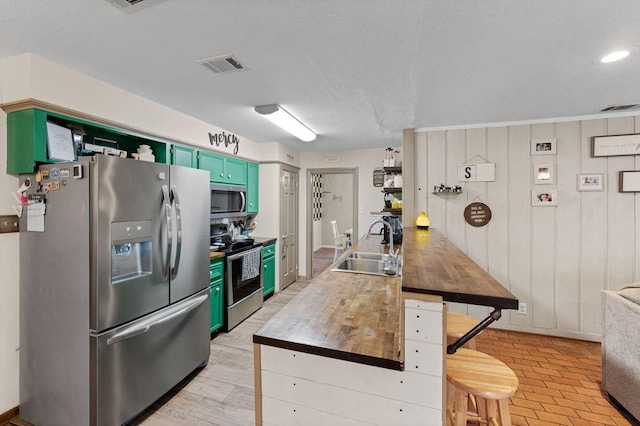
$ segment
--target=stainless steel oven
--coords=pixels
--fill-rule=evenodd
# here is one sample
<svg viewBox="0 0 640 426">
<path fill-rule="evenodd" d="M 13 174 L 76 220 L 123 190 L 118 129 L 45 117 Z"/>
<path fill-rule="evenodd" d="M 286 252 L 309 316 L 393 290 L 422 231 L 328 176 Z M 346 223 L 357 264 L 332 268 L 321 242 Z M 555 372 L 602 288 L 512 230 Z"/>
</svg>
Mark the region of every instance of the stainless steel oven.
<svg viewBox="0 0 640 426">
<path fill-rule="evenodd" d="M 211 205 L 211 219 L 238 217 L 246 216 L 246 187 L 241 186 L 218 184 L 211 184 L 210 189 L 211 195 L 210 199 Z"/>
<path fill-rule="evenodd" d="M 262 244 L 254 244 L 237 250 L 229 250 L 226 257 L 225 274 L 225 296 L 227 316 L 226 330 L 229 331 L 262 306 L 263 301 Z"/>
</svg>

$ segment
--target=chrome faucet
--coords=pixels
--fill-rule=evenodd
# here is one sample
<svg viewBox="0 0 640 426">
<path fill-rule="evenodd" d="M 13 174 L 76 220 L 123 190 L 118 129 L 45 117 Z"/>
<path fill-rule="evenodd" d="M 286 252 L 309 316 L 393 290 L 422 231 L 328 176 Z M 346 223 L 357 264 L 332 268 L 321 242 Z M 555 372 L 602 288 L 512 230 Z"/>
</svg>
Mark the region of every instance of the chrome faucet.
<svg viewBox="0 0 640 426">
<path fill-rule="evenodd" d="M 397 263 L 399 251 L 394 251 L 393 244 L 393 237 L 394 231 L 392 225 L 388 222 L 382 219 L 380 219 L 371 223 L 368 231 L 364 239 L 369 239 L 371 235 L 371 230 L 375 224 L 381 223 L 389 229 L 389 255 L 388 268 L 392 270 L 394 274 L 397 270 Z"/>
</svg>

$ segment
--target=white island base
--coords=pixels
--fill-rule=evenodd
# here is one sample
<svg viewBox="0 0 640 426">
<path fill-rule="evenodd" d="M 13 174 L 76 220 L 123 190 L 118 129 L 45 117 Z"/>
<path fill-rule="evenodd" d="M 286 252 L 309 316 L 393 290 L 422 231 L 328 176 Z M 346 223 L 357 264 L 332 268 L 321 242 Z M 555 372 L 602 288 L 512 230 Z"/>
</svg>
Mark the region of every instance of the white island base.
<svg viewBox="0 0 640 426">
<path fill-rule="evenodd" d="M 440 297 L 412 293 L 404 293 L 403 335 L 404 370 L 400 371 L 261 344 L 254 344 L 255 359 L 256 425 L 303 425 L 307 426 L 346 425 L 444 425 L 445 366 L 446 318 L 446 308 Z"/>
</svg>

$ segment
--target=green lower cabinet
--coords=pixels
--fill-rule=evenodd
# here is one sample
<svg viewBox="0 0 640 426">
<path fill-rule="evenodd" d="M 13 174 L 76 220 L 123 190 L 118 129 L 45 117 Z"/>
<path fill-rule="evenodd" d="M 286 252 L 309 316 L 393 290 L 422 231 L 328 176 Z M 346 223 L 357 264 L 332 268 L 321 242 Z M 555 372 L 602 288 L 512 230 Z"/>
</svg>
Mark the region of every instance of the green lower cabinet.
<svg viewBox="0 0 640 426">
<path fill-rule="evenodd" d="M 217 259 L 210 262 L 210 310 L 211 314 L 210 323 L 210 332 L 212 333 L 222 327 L 224 322 L 224 307 L 223 286 L 224 264 L 224 259 Z"/>
<path fill-rule="evenodd" d="M 263 296 L 267 296 L 274 293 L 275 287 L 275 242 L 267 245 L 263 246 Z"/>
<path fill-rule="evenodd" d="M 210 308 L 211 312 L 210 327 L 210 332 L 215 332 L 223 326 L 224 319 L 223 310 L 223 297 L 222 282 L 221 282 L 214 286 L 210 286 Z"/>
</svg>

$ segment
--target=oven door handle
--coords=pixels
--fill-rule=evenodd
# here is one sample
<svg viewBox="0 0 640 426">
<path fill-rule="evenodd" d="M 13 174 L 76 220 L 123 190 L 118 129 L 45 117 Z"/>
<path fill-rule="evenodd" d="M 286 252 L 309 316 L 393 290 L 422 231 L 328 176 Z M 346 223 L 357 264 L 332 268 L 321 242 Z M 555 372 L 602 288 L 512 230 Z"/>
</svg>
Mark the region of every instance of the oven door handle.
<svg viewBox="0 0 640 426">
<path fill-rule="evenodd" d="M 243 252 L 241 253 L 235 254 L 227 257 L 227 259 L 229 262 L 240 258 L 244 256 L 246 253 L 247 252 Z"/>
</svg>

